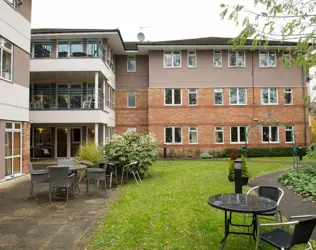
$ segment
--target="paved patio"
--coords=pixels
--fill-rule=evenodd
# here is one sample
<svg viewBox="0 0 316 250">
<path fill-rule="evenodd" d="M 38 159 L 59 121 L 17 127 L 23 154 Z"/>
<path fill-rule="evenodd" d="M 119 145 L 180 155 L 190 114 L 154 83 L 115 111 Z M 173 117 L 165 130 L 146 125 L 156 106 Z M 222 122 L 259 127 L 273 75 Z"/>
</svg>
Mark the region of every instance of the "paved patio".
<svg viewBox="0 0 316 250">
<path fill-rule="evenodd" d="M 97 226 L 98 219 L 106 213 L 107 208 L 117 197 L 119 193 L 119 188 L 108 189 L 106 195 L 101 183 L 98 189 L 95 184 L 89 185 L 89 194 L 86 193 L 86 184 L 80 184 L 81 193 L 75 197 L 70 199 L 68 204 L 65 203 L 65 198 L 53 196 L 51 205 L 48 202 L 48 184 L 41 184 L 35 185 L 33 198 L 29 198 L 29 181 L 30 177 L 28 175 L 11 181 L 0 183 L 0 249 L 77 249 L 84 249 L 89 243 L 92 237 L 92 233 Z"/>
</svg>

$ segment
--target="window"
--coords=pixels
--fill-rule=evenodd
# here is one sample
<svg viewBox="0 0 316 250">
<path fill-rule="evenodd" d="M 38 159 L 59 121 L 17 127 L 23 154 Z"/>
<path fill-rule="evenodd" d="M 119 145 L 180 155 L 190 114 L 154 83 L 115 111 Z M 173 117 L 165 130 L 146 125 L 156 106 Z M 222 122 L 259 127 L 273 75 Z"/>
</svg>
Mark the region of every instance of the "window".
<svg viewBox="0 0 316 250">
<path fill-rule="evenodd" d="M 247 92 L 245 88 L 231 88 L 230 91 L 230 104 L 233 105 L 246 105 L 247 103 Z"/>
<path fill-rule="evenodd" d="M 230 135 L 231 143 L 245 143 L 246 141 L 246 139 L 247 127 L 243 126 L 235 126 L 230 128 Z"/>
<path fill-rule="evenodd" d="M 223 127 L 215 127 L 215 135 L 214 140 L 215 138 L 215 144 L 223 144 L 224 142 L 224 138 Z"/>
<path fill-rule="evenodd" d="M 0 78 L 6 79 L 7 80 L 12 81 L 12 71 L 13 59 L 12 55 L 13 51 L 13 45 L 2 37 L 0 37 Z"/>
<path fill-rule="evenodd" d="M 278 104 L 278 92 L 277 88 L 262 88 L 261 91 L 261 103 L 266 105 L 273 104 Z"/>
<path fill-rule="evenodd" d="M 262 67 L 276 67 L 276 52 L 269 51 L 265 52 L 260 51 L 259 54 L 259 66 Z"/>
<path fill-rule="evenodd" d="M 136 56 L 127 56 L 127 72 L 136 72 Z"/>
<path fill-rule="evenodd" d="M 127 99 L 128 104 L 128 108 L 136 108 L 136 92 L 128 92 L 128 101 Z"/>
<path fill-rule="evenodd" d="M 33 43 L 32 50 L 32 57 L 35 58 L 50 58 L 51 56 L 52 47 L 51 44 L 37 43 Z"/>
<path fill-rule="evenodd" d="M 189 144 L 198 144 L 198 127 L 189 127 Z"/>
<path fill-rule="evenodd" d="M 182 89 L 165 89 L 165 105 L 182 105 Z"/>
<path fill-rule="evenodd" d="M 279 141 L 279 130 L 277 126 L 264 126 L 266 127 L 262 127 L 262 142 L 265 143 L 278 143 Z"/>
<path fill-rule="evenodd" d="M 286 143 L 293 143 L 294 141 L 294 127 L 292 126 L 287 126 L 285 127 L 286 137 Z"/>
<path fill-rule="evenodd" d="M 245 51 L 230 51 L 228 57 L 229 55 L 229 61 L 228 59 L 229 67 L 245 67 L 246 65 Z"/>
<path fill-rule="evenodd" d="M 11 5 L 13 7 L 17 6 L 16 5 L 16 0 L 4 0 Z"/>
<path fill-rule="evenodd" d="M 61 40 L 59 43 L 58 41 L 57 48 L 58 58 L 64 57 L 68 57 L 69 55 L 70 50 L 69 47 L 69 43 L 66 41 L 62 42 Z"/>
<path fill-rule="evenodd" d="M 72 42 L 70 45 L 70 50 L 71 56 L 76 57 L 84 56 L 83 55 L 83 43 L 79 41 L 75 42 Z"/>
<path fill-rule="evenodd" d="M 196 68 L 197 66 L 197 58 L 196 51 L 188 51 L 188 68 Z"/>
<path fill-rule="evenodd" d="M 189 89 L 189 99 L 188 97 L 189 101 L 189 105 L 191 106 L 198 105 L 198 96 L 197 89 Z"/>
<path fill-rule="evenodd" d="M 284 91 L 284 101 L 285 105 L 289 105 L 293 104 L 293 93 L 292 95 L 293 91 L 292 88 L 285 88 Z"/>
<path fill-rule="evenodd" d="M 73 128 L 71 129 L 72 135 L 71 134 L 72 142 L 73 143 L 77 143 L 75 144 L 81 143 L 81 129 L 79 128 Z"/>
<path fill-rule="evenodd" d="M 220 51 L 213 51 L 213 67 L 216 68 L 221 68 L 222 66 L 222 52 Z"/>
<path fill-rule="evenodd" d="M 223 89 L 215 89 L 214 92 L 214 99 L 215 105 L 223 105 Z"/>
<path fill-rule="evenodd" d="M 165 127 L 165 144 L 182 144 L 182 127 Z"/>
<path fill-rule="evenodd" d="M 283 57 L 282 59 L 283 63 L 283 67 L 287 69 L 291 68 L 291 57 L 290 52 L 283 52 Z"/>
<path fill-rule="evenodd" d="M 127 130 L 127 132 L 132 132 L 136 133 L 136 127 L 129 127 Z"/>
<path fill-rule="evenodd" d="M 175 51 L 171 52 L 164 52 L 164 67 L 167 68 L 180 68 L 181 66 L 181 52 L 179 51 Z"/>
</svg>

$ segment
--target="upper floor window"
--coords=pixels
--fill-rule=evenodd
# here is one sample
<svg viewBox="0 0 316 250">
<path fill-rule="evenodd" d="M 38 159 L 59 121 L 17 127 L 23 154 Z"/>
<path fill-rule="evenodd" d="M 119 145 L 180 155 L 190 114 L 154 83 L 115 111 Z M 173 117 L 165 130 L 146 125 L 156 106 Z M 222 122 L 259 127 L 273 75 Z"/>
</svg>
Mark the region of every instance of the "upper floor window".
<svg viewBox="0 0 316 250">
<path fill-rule="evenodd" d="M 276 67 L 276 52 L 268 51 L 265 52 L 261 51 L 259 53 L 259 66 L 262 67 Z"/>
<path fill-rule="evenodd" d="M 266 126 L 262 127 L 262 142 L 265 143 L 278 143 L 279 141 L 279 130 L 277 126 Z"/>
<path fill-rule="evenodd" d="M 167 52 L 165 50 L 164 55 L 164 67 L 167 68 L 180 68 L 181 66 L 181 51 L 177 51 Z"/>
<path fill-rule="evenodd" d="M 278 104 L 278 92 L 277 88 L 262 88 L 261 91 L 261 103 L 264 104 Z"/>
<path fill-rule="evenodd" d="M 231 67 L 244 67 L 246 66 L 246 62 L 245 51 L 230 51 L 228 54 L 229 59 L 228 62 L 228 66 Z"/>
<path fill-rule="evenodd" d="M 197 66 L 197 58 L 196 51 L 188 51 L 188 68 L 196 68 Z"/>
<path fill-rule="evenodd" d="M 246 105 L 247 103 L 247 92 L 246 88 L 231 88 L 230 91 L 230 104 L 233 105 Z"/>
<path fill-rule="evenodd" d="M 198 96 L 197 89 L 189 89 L 189 99 L 188 97 L 189 101 L 189 105 L 192 106 L 197 105 L 198 103 Z"/>
<path fill-rule="evenodd" d="M 291 88 L 285 88 L 284 91 L 284 102 L 286 105 L 290 105 L 293 104 L 293 89 Z"/>
<path fill-rule="evenodd" d="M 136 56 L 127 56 L 127 72 L 136 72 Z"/>
<path fill-rule="evenodd" d="M 283 67 L 289 69 L 287 68 L 291 68 L 291 57 L 290 52 L 286 51 L 283 52 L 283 57 L 282 59 L 283 63 Z"/>
<path fill-rule="evenodd" d="M 84 42 L 82 41 L 58 41 L 57 46 L 57 56 L 58 58 L 69 57 L 83 57 L 87 56 L 87 51 L 89 56 L 94 56 L 94 58 L 96 54 L 99 55 L 99 52 L 97 51 L 93 51 L 93 45 L 92 48 L 88 42 L 86 51 L 84 51 L 84 45 L 83 47 Z"/>
<path fill-rule="evenodd" d="M 165 105 L 178 105 L 178 106 L 182 105 L 182 89 L 165 89 L 164 92 L 164 99 Z"/>
<path fill-rule="evenodd" d="M 213 67 L 216 68 L 221 68 L 222 66 L 222 51 L 213 51 Z"/>
<path fill-rule="evenodd" d="M 215 89 L 214 92 L 214 101 L 215 105 L 223 105 L 223 89 Z"/>
<path fill-rule="evenodd" d="M 128 104 L 128 108 L 136 108 L 136 92 L 128 92 L 128 98 L 127 102 Z"/>
<path fill-rule="evenodd" d="M 59 41 L 61 42 L 58 42 L 57 49 L 57 53 L 58 57 L 68 57 L 70 54 L 70 50 L 69 43 L 67 41 L 63 42 Z"/>
<path fill-rule="evenodd" d="M 51 57 L 52 45 L 49 43 L 33 43 L 32 50 L 32 57 L 35 58 L 49 58 Z"/>
<path fill-rule="evenodd" d="M 5 38 L 0 37 L 0 77 L 7 80 L 12 81 L 12 71 L 13 59 L 12 55 L 13 49 L 13 44 L 4 39 Z"/>
</svg>

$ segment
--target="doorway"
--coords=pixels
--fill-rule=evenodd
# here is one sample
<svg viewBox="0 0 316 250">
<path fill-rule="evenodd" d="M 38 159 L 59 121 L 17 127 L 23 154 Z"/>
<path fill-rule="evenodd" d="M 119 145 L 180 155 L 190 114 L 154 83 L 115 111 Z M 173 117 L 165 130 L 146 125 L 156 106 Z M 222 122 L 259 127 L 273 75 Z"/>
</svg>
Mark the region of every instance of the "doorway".
<svg viewBox="0 0 316 250">
<path fill-rule="evenodd" d="M 66 128 L 57 128 L 56 135 L 57 141 L 56 139 L 57 149 L 57 157 L 66 157 L 68 156 L 67 151 L 68 153 L 68 129 Z"/>
</svg>

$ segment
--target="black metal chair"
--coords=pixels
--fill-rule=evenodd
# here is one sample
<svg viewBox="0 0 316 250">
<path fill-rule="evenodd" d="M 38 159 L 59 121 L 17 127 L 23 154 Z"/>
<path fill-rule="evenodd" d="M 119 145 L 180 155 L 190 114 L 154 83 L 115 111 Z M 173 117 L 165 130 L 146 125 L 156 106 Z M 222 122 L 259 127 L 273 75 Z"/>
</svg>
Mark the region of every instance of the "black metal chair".
<svg viewBox="0 0 316 250">
<path fill-rule="evenodd" d="M 87 173 L 86 179 L 87 191 L 88 193 L 89 191 L 89 181 L 92 180 L 96 180 L 98 185 L 100 180 L 104 181 L 104 188 L 106 191 L 106 182 L 105 169 L 97 168 L 88 168 L 86 173 Z"/>
<path fill-rule="evenodd" d="M 122 172 L 121 185 L 123 182 L 125 172 L 126 174 L 126 179 L 128 179 L 128 174 L 131 173 L 132 173 L 137 184 L 138 184 L 138 181 L 136 176 L 138 176 L 140 183 L 141 181 L 141 179 L 138 171 L 139 167 L 139 162 L 135 161 L 136 162 L 133 162 L 124 166 L 123 167 Z"/>
<path fill-rule="evenodd" d="M 115 164 L 111 163 L 106 163 L 106 172 L 105 174 L 107 178 L 108 176 L 110 180 L 109 183 L 110 189 L 112 186 L 113 175 L 115 175 L 117 181 L 117 168 Z"/>
<path fill-rule="evenodd" d="M 33 193 L 34 184 L 44 183 L 48 183 L 49 182 L 48 171 L 49 170 L 37 170 L 35 171 L 31 162 L 28 162 L 28 166 L 30 175 L 31 176 L 30 191 L 30 197 L 32 197 Z"/>
<path fill-rule="evenodd" d="M 291 216 L 289 222 L 264 224 L 258 225 L 256 246 L 256 250 L 258 249 L 259 243 L 260 240 L 265 242 L 273 246 L 278 249 L 283 250 L 287 250 L 292 248 L 293 246 L 301 244 L 308 244 L 309 248 L 306 249 L 313 250 L 312 246 L 309 241 L 316 224 L 316 215 L 303 215 L 299 216 Z M 279 227 L 269 231 L 260 233 L 260 229 L 264 227 Z M 294 229 L 293 233 L 289 232 L 289 227 L 294 225 Z M 286 226 L 287 230 L 280 228 L 278 228 L 282 226 Z"/>
<path fill-rule="evenodd" d="M 69 193 L 69 189 L 72 185 L 73 186 L 73 190 L 75 190 L 75 174 L 68 175 L 69 170 L 69 166 L 62 166 L 58 167 L 48 167 L 49 179 L 49 201 L 51 204 L 51 194 L 54 188 L 62 189 L 66 189 L 66 201 L 68 204 Z"/>
</svg>

